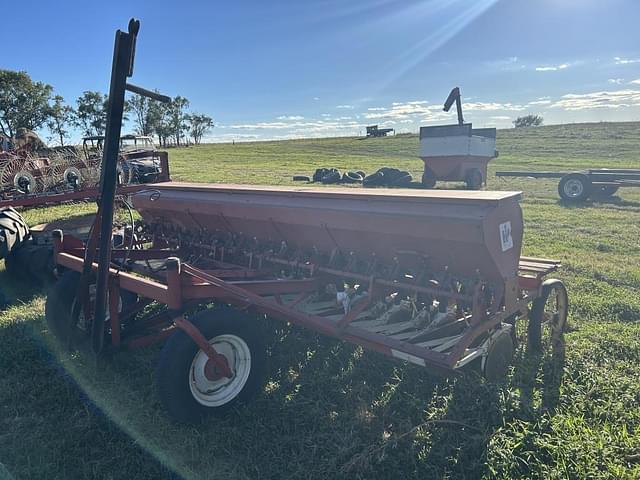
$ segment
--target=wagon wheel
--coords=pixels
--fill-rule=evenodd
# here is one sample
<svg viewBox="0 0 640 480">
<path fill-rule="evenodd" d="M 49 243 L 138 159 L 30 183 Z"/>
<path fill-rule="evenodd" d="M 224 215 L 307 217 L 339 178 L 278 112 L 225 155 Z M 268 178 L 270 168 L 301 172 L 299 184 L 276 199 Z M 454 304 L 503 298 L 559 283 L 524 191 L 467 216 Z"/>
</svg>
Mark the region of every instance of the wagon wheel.
<svg viewBox="0 0 640 480">
<path fill-rule="evenodd" d="M 266 351 L 262 337 L 249 316 L 230 308 L 216 308 L 199 312 L 190 319 L 219 354 L 225 357 L 232 372 L 232 378 L 213 374 L 207 367 L 209 361 L 207 356 L 184 331 L 179 330 L 167 341 L 161 353 L 156 376 L 160 399 L 171 416 L 179 422 L 193 423 L 198 421 L 208 414 L 218 415 L 225 413 L 239 403 L 246 402 L 260 390 L 266 370 Z"/>
<path fill-rule="evenodd" d="M 564 332 L 567 326 L 568 306 L 568 297 L 566 288 L 561 280 L 551 279 L 543 282 L 541 296 L 534 301 L 529 315 L 528 330 L 528 348 L 534 352 L 542 352 L 549 351 L 553 356 L 561 352 L 564 347 Z"/>
</svg>

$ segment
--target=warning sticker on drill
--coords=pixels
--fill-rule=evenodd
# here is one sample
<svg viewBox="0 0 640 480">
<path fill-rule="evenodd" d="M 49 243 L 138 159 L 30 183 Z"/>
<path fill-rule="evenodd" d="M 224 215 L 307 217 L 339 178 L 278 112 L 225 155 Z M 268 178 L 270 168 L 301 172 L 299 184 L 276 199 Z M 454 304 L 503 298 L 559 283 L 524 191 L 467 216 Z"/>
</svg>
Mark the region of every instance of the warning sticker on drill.
<svg viewBox="0 0 640 480">
<path fill-rule="evenodd" d="M 513 241 L 512 237 L 511 224 L 508 220 L 507 222 L 500 224 L 500 234 L 502 250 L 504 252 L 512 248 L 513 248 Z"/>
</svg>

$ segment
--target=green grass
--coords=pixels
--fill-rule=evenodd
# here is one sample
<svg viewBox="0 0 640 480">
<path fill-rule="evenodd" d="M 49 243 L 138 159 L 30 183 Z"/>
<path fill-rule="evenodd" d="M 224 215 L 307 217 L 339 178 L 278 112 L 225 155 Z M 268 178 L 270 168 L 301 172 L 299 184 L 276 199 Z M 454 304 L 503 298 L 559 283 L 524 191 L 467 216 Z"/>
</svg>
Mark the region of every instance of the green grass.
<svg viewBox="0 0 640 480">
<path fill-rule="evenodd" d="M 295 328 L 276 324 L 270 342 L 271 377 L 263 394 L 255 402 L 223 419 L 212 419 L 198 429 L 177 426 L 167 419 L 154 392 L 153 369 L 158 349 L 120 354 L 98 372 L 86 358 L 61 354 L 51 343 L 42 318 L 44 295 L 40 288 L 14 281 L 0 271 L 0 285 L 18 301 L 0 316 L 0 462 L 8 478 L 168 478 L 166 467 L 187 478 L 573 478 L 640 478 L 640 189 L 621 190 L 617 198 L 570 207 L 558 201 L 555 181 L 489 178 L 490 189 L 524 190 L 525 254 L 562 259 L 564 266 L 559 275 L 568 285 L 571 303 L 564 370 L 555 373 L 518 352 L 511 372 L 504 386 L 489 385 L 480 378 L 437 379 L 418 367 L 394 363 L 378 355 Z M 291 184 L 291 173 L 309 174 L 322 165 L 371 171 L 386 164 L 420 172 L 415 135 L 363 140 L 348 138 L 203 146 L 170 151 L 173 178 L 182 180 L 216 182 Z M 640 167 L 640 123 L 556 126 L 498 133 L 499 158 L 490 164 L 491 169 L 577 169 L 597 166 Z M 26 211 L 30 224 L 93 211 L 91 204 Z"/>
</svg>

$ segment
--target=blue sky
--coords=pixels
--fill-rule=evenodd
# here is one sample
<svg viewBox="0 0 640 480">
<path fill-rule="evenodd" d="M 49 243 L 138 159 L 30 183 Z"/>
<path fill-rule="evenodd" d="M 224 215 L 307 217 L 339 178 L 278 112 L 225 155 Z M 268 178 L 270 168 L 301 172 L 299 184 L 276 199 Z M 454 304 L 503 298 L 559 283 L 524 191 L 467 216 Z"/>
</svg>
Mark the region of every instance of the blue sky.
<svg viewBox="0 0 640 480">
<path fill-rule="evenodd" d="M 133 83 L 191 99 L 192 110 L 213 116 L 217 126 L 209 135 L 211 141 L 359 134 L 367 124 L 376 123 L 403 131 L 417 131 L 420 125 L 455 122 L 455 114 L 444 114 L 440 109 L 451 87 L 460 86 L 464 97 L 465 119 L 479 126 L 508 127 L 519 114 L 538 113 L 549 123 L 613 120 L 640 120 L 640 0 L 318 0 L 226 1 L 126 1 L 92 2 L 76 0 L 50 2 L 22 0 L 20 10 L 28 13 L 28 21 L 4 21 L 0 36 L 5 53 L 1 67 L 28 71 L 34 79 L 48 82 L 71 103 L 85 90 L 107 91 L 115 28 L 125 28 L 131 15 L 142 20 Z"/>
</svg>

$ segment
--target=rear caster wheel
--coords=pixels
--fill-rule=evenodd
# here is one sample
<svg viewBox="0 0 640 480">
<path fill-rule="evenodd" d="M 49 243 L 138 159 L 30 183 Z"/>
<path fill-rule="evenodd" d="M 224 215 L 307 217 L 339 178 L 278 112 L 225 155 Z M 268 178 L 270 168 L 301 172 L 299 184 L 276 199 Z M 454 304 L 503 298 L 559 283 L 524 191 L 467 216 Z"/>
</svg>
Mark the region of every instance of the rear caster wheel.
<svg viewBox="0 0 640 480">
<path fill-rule="evenodd" d="M 179 330 L 168 340 L 161 352 L 156 374 L 157 383 L 160 399 L 172 418 L 181 423 L 196 423 L 209 414 L 222 415 L 238 404 L 248 401 L 261 389 L 266 369 L 266 349 L 254 322 L 247 316 L 230 308 L 217 308 L 200 312 L 189 320 L 199 330 L 219 354 L 225 357 L 232 373 L 231 378 L 213 374 L 208 365 L 208 357 L 184 331 Z"/>
</svg>

